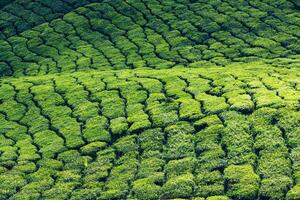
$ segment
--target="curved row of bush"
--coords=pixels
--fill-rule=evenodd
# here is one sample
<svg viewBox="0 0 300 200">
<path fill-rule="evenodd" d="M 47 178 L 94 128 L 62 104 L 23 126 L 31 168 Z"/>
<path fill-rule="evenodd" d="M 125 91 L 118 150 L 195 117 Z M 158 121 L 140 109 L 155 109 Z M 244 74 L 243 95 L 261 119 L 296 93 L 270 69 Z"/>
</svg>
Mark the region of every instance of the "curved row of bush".
<svg viewBox="0 0 300 200">
<path fill-rule="evenodd" d="M 295 9 L 292 3 L 284 1 L 280 8 L 268 2 L 252 1 L 245 1 L 244 4 L 218 0 L 210 2 L 194 2 L 184 3 L 180 1 L 132 1 L 126 2 L 118 0 L 93 3 L 85 1 L 63 1 L 47 2 L 43 1 L 27 2 L 17 0 L 2 9 L 3 34 L 10 31 L 15 25 L 20 26 L 17 31 L 13 31 L 0 41 L 0 76 L 7 76 L 36 75 L 63 72 L 70 72 L 94 69 L 102 70 L 146 67 L 159 69 L 183 66 L 195 67 L 216 66 L 224 66 L 229 64 L 233 61 L 250 62 L 254 60 L 261 60 L 277 58 L 287 58 L 287 62 L 294 62 L 299 65 L 297 54 L 300 52 L 299 46 L 299 16 L 291 14 Z M 46 12 L 50 12 L 49 19 L 45 19 Z M 45 6 L 37 10 L 38 5 Z M 15 17 L 4 17 L 9 14 Z"/>
<path fill-rule="evenodd" d="M 299 198 L 298 134 L 299 118 L 298 114 L 300 95 L 300 81 L 295 70 L 267 68 L 256 70 L 232 68 L 216 70 L 212 68 L 206 69 L 138 70 L 95 72 L 88 74 L 84 72 L 58 76 L 31 77 L 3 79 L 0 85 L 0 199 L 156 199 L 161 198 L 172 199 L 176 198 L 189 199 L 252 199 L 261 198 L 290 200 Z M 275 103 L 259 104 L 264 98 Z M 244 100 L 237 103 L 235 99 Z M 264 96 L 260 96 L 262 89 Z M 279 97 L 280 104 L 276 103 Z M 276 99 L 272 100 L 274 94 Z"/>
<path fill-rule="evenodd" d="M 90 0 L 86 0 L 82 1 L 76 0 L 67 1 L 63 0 L 45 1 L 37 0 L 39 1 L 25 0 L 19 0 L 7 1 L 5 0 L 0 2 L 0 30 L 1 28 L 0 37 L 2 39 L 6 39 L 12 36 L 17 35 L 40 24 L 48 22 L 54 19 L 62 17 L 65 14 L 77 8 L 95 1 Z"/>
</svg>

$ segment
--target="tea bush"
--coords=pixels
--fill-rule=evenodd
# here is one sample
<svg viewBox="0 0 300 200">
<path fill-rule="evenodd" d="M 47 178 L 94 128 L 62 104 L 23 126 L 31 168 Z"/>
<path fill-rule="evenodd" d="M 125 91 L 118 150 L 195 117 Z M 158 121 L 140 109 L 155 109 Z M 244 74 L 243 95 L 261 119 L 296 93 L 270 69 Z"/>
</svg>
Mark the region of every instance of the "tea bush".
<svg viewBox="0 0 300 200">
<path fill-rule="evenodd" d="M 300 61 L 299 24 L 300 20 L 298 12 L 300 5 L 297 0 L 247 0 L 241 1 L 219 0 L 208 1 L 108 0 L 101 1 L 87 0 L 35 0 L 1 0 L 0 8 L 0 199 L 86 199 L 115 200 L 122 199 L 227 200 L 282 199 L 291 200 L 300 198 L 300 118 L 299 114 L 300 88 L 299 71 Z"/>
</svg>

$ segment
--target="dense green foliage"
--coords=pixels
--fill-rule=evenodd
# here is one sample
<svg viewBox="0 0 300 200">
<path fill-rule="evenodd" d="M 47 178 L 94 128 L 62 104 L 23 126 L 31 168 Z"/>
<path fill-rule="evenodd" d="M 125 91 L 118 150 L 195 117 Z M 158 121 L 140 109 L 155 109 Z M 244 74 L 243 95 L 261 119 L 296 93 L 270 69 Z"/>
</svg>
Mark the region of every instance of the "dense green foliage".
<svg viewBox="0 0 300 200">
<path fill-rule="evenodd" d="M 68 75 L 15 78 L 3 78 L 0 88 L 0 128 L 1 132 L 0 145 L 0 199 L 164 199 L 189 198 L 213 200 L 232 199 L 299 199 L 300 173 L 299 159 L 300 136 L 299 132 L 300 118 L 299 112 L 300 88 L 300 80 L 296 69 L 255 68 L 242 69 L 228 68 L 149 70 L 128 70 L 85 73 L 81 72 Z"/>
<path fill-rule="evenodd" d="M 300 39 L 299 24 L 300 18 L 296 1 L 244 0 L 239 1 L 225 0 L 202 1 L 160 0 L 105 0 L 101 1 L 91 0 L 36 0 L 16 0 L 0 9 L 0 75 L 12 75 L 16 76 L 29 75 L 36 75 L 96 69 L 98 70 L 134 68 L 141 68 L 145 67 L 158 69 L 185 66 L 193 67 L 224 66 L 233 62 L 248 62 L 259 60 L 270 62 L 275 66 L 300 66 Z"/>
<path fill-rule="evenodd" d="M 0 0 L 0 200 L 126 200 L 188 200 L 300 200 L 300 192 L 300 0 L 90 0 Z"/>
</svg>

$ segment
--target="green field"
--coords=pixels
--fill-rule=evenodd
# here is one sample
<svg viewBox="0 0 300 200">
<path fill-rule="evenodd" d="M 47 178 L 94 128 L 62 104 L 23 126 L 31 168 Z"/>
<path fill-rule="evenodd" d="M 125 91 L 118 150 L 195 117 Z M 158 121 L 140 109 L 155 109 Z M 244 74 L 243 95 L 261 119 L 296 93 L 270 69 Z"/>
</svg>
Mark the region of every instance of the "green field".
<svg viewBox="0 0 300 200">
<path fill-rule="evenodd" d="M 188 200 L 300 200 L 300 1 L 296 0 L 80 0 L 0 0 L 0 200 L 126 200 Z"/>
</svg>

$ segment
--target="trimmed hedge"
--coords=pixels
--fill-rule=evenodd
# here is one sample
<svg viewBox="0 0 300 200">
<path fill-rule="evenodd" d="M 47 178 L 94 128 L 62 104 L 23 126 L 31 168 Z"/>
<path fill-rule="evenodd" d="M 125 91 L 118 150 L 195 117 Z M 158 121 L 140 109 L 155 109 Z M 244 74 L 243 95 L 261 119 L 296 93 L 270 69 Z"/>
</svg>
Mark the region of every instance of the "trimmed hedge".
<svg viewBox="0 0 300 200">
<path fill-rule="evenodd" d="M 270 199 L 297 198 L 297 188 L 299 184 L 299 117 L 297 104 L 289 103 L 295 101 L 282 91 L 297 93 L 298 87 L 297 70 L 287 69 L 261 68 L 257 65 L 255 70 L 233 66 L 220 71 L 215 68 L 207 69 L 189 69 L 155 70 L 132 70 L 97 72 L 79 72 L 57 76 L 48 76 L 2 79 L 0 85 L 0 177 L 4 180 L 0 199 L 20 199 L 24 198 L 47 199 L 199 199 Z M 283 104 L 257 107 L 255 91 L 266 90 L 278 97 Z M 243 95 L 254 104 L 250 109 L 238 109 L 232 107 L 234 98 Z M 82 8 L 81 13 L 87 12 Z M 175 35 L 180 33 L 171 32 Z"/>
</svg>

